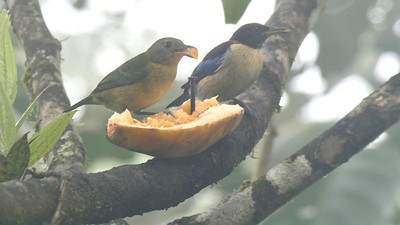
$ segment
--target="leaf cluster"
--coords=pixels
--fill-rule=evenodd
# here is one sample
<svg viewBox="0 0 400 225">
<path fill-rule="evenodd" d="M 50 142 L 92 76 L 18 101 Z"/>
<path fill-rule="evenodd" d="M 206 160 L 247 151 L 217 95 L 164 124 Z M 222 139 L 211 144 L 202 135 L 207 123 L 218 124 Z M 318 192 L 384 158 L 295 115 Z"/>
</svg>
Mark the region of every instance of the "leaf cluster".
<svg viewBox="0 0 400 225">
<path fill-rule="evenodd" d="M 56 118 L 35 134 L 28 138 L 28 132 L 17 140 L 17 134 L 22 125 L 32 112 L 37 101 L 41 95 L 47 88 L 42 91 L 32 102 L 16 123 L 13 106 L 15 100 L 17 91 L 17 77 L 18 77 L 15 57 L 13 48 L 8 29 L 9 22 L 6 10 L 3 10 L 0 14 L 0 106 L 0 182 L 12 179 L 17 179 L 21 177 L 26 169 L 35 163 L 50 151 L 52 147 L 60 137 L 76 111 L 63 114 Z"/>
</svg>

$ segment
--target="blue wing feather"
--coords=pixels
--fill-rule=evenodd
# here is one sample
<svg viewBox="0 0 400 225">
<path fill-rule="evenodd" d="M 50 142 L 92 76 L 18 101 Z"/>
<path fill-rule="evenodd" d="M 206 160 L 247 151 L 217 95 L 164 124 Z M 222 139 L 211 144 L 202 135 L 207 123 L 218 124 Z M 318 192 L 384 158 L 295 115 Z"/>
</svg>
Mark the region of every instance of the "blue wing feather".
<svg viewBox="0 0 400 225">
<path fill-rule="evenodd" d="M 229 48 L 232 43 L 230 40 L 219 45 L 210 51 L 194 70 L 191 76 L 192 77 L 196 77 L 198 81 L 217 72 L 221 65 L 223 61 L 226 52 Z"/>
<path fill-rule="evenodd" d="M 234 42 L 232 41 L 227 41 L 217 46 L 209 52 L 194 70 L 191 76 L 196 78 L 197 82 L 206 77 L 214 75 L 218 71 L 222 64 L 226 53 Z M 166 107 L 177 106 L 182 104 L 185 100 L 189 98 L 189 91 L 190 85 L 187 81 L 182 87 L 185 92 Z M 195 93 L 190 93 L 193 100 L 195 97 Z"/>
<path fill-rule="evenodd" d="M 196 67 L 191 76 L 194 77 L 198 78 L 198 80 L 200 80 L 205 77 L 215 73 L 221 65 L 224 57 L 224 53 L 219 53 L 221 54 L 217 55 L 212 58 L 205 60 L 204 60 Z"/>
</svg>

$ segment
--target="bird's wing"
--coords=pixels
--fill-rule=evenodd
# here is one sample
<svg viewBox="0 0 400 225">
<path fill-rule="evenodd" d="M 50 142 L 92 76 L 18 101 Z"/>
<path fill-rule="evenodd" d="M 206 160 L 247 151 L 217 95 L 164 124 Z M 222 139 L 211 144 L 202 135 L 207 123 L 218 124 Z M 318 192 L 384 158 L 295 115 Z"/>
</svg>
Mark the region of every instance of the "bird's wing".
<svg viewBox="0 0 400 225">
<path fill-rule="evenodd" d="M 199 64 L 195 69 L 192 74 L 191 77 L 196 77 L 198 81 L 204 78 L 205 77 L 215 74 L 220 68 L 226 52 L 230 49 L 229 48 L 233 42 L 229 41 L 228 41 L 219 45 L 210 51 Z"/>
<path fill-rule="evenodd" d="M 215 74 L 221 67 L 225 54 L 229 49 L 229 47 L 235 42 L 231 41 L 226 42 L 222 43 L 210 51 L 198 65 L 194 70 L 191 76 L 196 78 L 197 82 L 206 77 Z M 181 104 L 190 97 L 189 90 L 190 86 L 189 82 L 187 82 L 180 87 L 184 90 L 183 94 L 176 99 L 167 106 L 167 108 L 173 106 L 177 106 Z M 191 98 L 196 98 L 193 94 Z"/>
<path fill-rule="evenodd" d="M 166 106 L 166 108 L 174 107 L 175 106 L 179 106 L 190 97 L 189 90 L 190 89 L 184 89 L 183 93 L 177 98 Z"/>
<path fill-rule="evenodd" d="M 92 93 L 97 93 L 102 91 L 124 86 L 129 85 L 137 81 L 142 79 L 146 76 L 148 72 L 147 61 L 145 56 L 142 52 L 142 54 L 135 57 L 129 60 L 113 71 L 101 80 L 100 82 Z"/>
</svg>

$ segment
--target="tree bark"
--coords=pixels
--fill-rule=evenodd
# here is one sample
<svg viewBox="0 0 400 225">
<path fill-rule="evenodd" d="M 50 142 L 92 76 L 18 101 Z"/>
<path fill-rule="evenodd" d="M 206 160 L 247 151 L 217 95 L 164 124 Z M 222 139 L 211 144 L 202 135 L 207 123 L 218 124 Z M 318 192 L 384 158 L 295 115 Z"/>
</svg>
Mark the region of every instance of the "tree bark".
<svg viewBox="0 0 400 225">
<path fill-rule="evenodd" d="M 51 220 L 53 224 L 73 224 L 106 222 L 116 218 L 143 214 L 150 211 L 169 208 L 176 205 L 195 194 L 205 187 L 216 182 L 229 174 L 251 151 L 254 146 L 262 136 L 272 115 L 279 107 L 279 102 L 289 69 L 300 45 L 316 20 L 324 5 L 325 0 L 279 0 L 276 11 L 267 23 L 269 26 L 290 28 L 291 32 L 268 39 L 263 47 L 265 59 L 263 71 L 258 82 L 238 98 L 247 105 L 248 109 L 240 125 L 236 130 L 204 152 L 193 157 L 176 159 L 153 159 L 143 164 L 120 166 L 104 172 L 90 174 L 80 173 L 66 174 L 59 179 L 49 178 L 20 181 L 16 180 L 0 183 L 0 224 L 40 224 Z M 193 224 L 206 224 L 217 221 L 219 216 L 235 218 L 243 224 L 254 224 L 259 222 L 302 190 L 345 161 L 356 153 L 399 119 L 400 82 L 397 75 L 368 98 L 349 115 L 308 145 L 285 161 L 270 170 L 267 174 L 256 181 L 248 184 L 225 200 L 211 212 L 173 222 L 179 224 L 184 224 L 193 221 L 198 222 Z M 50 34 L 41 16 L 39 5 L 36 0 L 6 0 L 12 16 L 12 24 L 26 51 L 28 68 L 25 82 L 31 95 L 35 96 L 49 84 L 54 84 L 46 92 L 39 102 L 39 124 L 42 126 L 56 116 L 69 105 L 63 87 L 59 68 L 60 52 L 60 44 Z M 64 167 L 73 171 L 83 171 L 84 153 L 76 149 L 83 149 L 79 136 L 70 127 L 53 152 L 50 167 L 58 171 Z M 66 150 L 78 159 L 77 164 L 69 158 L 63 159 L 60 150 Z M 234 206 L 245 206 L 240 214 Z M 226 214 L 218 214 L 222 209 L 226 210 Z"/>
<path fill-rule="evenodd" d="M 233 225 L 258 224 L 269 215 L 318 180 L 325 176 L 330 172 L 347 161 L 400 119 L 400 74 L 397 74 L 382 86 L 365 99 L 347 115 L 326 131 L 294 154 L 268 171 L 266 175 L 253 182 L 243 183 L 241 188 L 220 202 L 218 206 L 210 211 L 173 221 L 170 225 L 229 224 Z"/>
<path fill-rule="evenodd" d="M 52 36 L 46 25 L 41 12 L 39 2 L 35 0 L 5 0 L 11 16 L 11 23 L 15 33 L 24 48 L 26 55 L 26 68 L 23 79 L 28 94 L 32 100 L 47 87 L 47 89 L 38 100 L 37 105 L 37 122 L 38 128 L 42 128 L 53 119 L 61 114 L 62 111 L 70 104 L 63 85 L 60 68 L 61 57 L 60 53 L 61 47 L 61 43 Z M 80 136 L 73 127 L 69 125 L 59 140 L 45 159 L 45 163 L 40 166 L 44 166 L 44 170 L 49 170 L 60 173 L 71 172 L 84 172 L 85 152 Z"/>
</svg>

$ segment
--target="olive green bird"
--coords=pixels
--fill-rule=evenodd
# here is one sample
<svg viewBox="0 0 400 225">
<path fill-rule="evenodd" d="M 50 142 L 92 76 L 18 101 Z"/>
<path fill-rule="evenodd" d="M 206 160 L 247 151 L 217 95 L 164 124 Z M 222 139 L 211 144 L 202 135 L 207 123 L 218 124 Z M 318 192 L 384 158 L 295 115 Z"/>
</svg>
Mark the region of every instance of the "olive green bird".
<svg viewBox="0 0 400 225">
<path fill-rule="evenodd" d="M 141 110 L 150 106 L 157 102 L 167 93 L 176 77 L 177 69 L 177 65 L 183 56 L 188 56 L 197 59 L 197 49 L 191 46 L 185 45 L 181 40 L 169 37 L 157 40 L 147 51 L 140 54 L 124 63 L 101 80 L 100 82 L 90 95 L 72 106 L 63 112 L 68 112 L 81 106 L 89 104 L 102 105 L 116 112 L 121 112 L 126 109 L 137 114 L 149 114 L 145 112 L 141 112 Z"/>
</svg>

